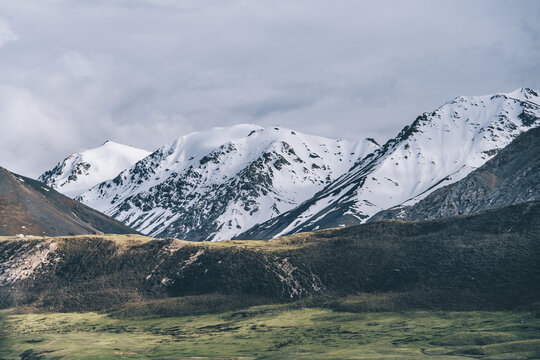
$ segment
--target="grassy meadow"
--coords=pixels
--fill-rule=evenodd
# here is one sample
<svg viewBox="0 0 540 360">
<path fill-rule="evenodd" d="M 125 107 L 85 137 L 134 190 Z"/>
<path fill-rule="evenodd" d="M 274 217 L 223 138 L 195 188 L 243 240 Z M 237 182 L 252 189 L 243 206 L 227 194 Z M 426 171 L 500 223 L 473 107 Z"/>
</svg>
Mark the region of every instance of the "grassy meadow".
<svg viewBox="0 0 540 360">
<path fill-rule="evenodd" d="M 351 297 L 346 299 L 263 305 L 241 307 L 242 299 L 226 300 L 218 298 L 167 299 L 156 303 L 128 305 L 106 312 L 62 313 L 24 313 L 24 309 L 2 311 L 5 320 L 3 331 L 4 338 L 0 352 L 0 359 L 147 359 L 215 359 L 417 359 L 540 359 L 540 314 L 536 311 L 433 311 L 365 312 L 353 305 L 364 300 Z M 200 309 L 209 307 L 208 301 L 217 306 L 217 313 L 205 313 Z M 175 314 L 160 313 L 159 308 L 177 309 Z M 250 299 L 246 301 L 256 303 L 261 299 Z M 202 300 L 202 306 L 197 306 L 198 300 Z"/>
</svg>

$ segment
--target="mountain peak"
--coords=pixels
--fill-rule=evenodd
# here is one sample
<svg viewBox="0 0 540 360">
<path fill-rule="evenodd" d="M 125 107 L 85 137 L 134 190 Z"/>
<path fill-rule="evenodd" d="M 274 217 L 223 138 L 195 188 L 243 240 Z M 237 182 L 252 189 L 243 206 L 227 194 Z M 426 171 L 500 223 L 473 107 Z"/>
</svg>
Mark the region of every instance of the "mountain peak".
<svg viewBox="0 0 540 360">
<path fill-rule="evenodd" d="M 72 154 L 58 164 L 51 170 L 47 171 L 40 176 L 38 180 L 52 187 L 70 197 L 76 197 L 96 184 L 114 177 L 121 171 L 150 154 L 148 151 L 121 144 L 108 140 L 99 147 Z"/>
<path fill-rule="evenodd" d="M 521 133 L 540 124 L 540 107 L 536 90 L 521 88 L 511 93 L 480 96 L 459 96 L 431 112 L 424 113 L 382 146 L 370 138 L 360 141 L 337 140 L 305 134 L 276 125 L 265 127 L 252 124 L 239 124 L 195 132 L 183 136 L 123 168 L 118 168 L 106 178 L 84 193 L 78 188 L 81 201 L 151 236 L 183 238 L 187 240 L 223 240 L 237 237 L 252 238 L 268 238 L 276 235 L 363 222 L 377 212 L 395 206 L 414 204 L 440 187 L 456 182 L 486 162 Z M 114 149 L 121 149 L 120 153 L 131 153 L 134 148 L 108 141 L 100 148 L 76 154 L 67 159 L 44 178 L 53 178 L 63 184 L 85 184 L 81 179 L 94 179 L 90 174 L 108 161 Z M 95 153 L 100 155 L 88 160 Z"/>
<path fill-rule="evenodd" d="M 533 100 L 533 99 L 537 101 L 539 100 L 539 92 L 536 90 L 530 88 L 524 87 L 520 88 L 519 88 L 514 91 L 507 94 L 509 97 L 513 97 L 518 98 L 524 100 Z"/>
<path fill-rule="evenodd" d="M 110 140 L 106 140 L 106 141 L 102 143 L 99 147 L 87 150 L 84 151 L 86 152 L 91 151 L 105 147 L 106 148 L 112 148 L 112 147 L 128 149 L 138 149 L 131 145 L 127 145 L 123 144 Z"/>
</svg>

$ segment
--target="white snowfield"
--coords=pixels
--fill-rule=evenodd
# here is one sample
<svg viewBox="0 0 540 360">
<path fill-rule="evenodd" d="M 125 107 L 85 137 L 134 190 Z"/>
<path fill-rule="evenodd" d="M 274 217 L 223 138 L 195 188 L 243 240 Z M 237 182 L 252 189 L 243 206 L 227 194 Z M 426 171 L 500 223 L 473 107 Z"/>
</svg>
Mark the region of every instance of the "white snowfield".
<svg viewBox="0 0 540 360">
<path fill-rule="evenodd" d="M 458 97 L 430 113 L 425 113 L 386 144 L 379 146 L 370 140 L 354 141 L 337 140 L 308 135 L 280 127 L 265 128 L 254 125 L 238 125 L 194 133 L 184 136 L 152 153 L 114 143 L 106 143 L 102 147 L 71 156 L 51 172 L 45 182 L 70 196 L 80 195 L 78 200 L 123 222 L 141 232 L 152 236 L 175 237 L 190 240 L 227 240 L 246 233 L 253 228 L 253 235 L 270 228 L 273 236 L 363 222 L 376 213 L 392 207 L 413 204 L 438 188 L 458 181 L 483 164 L 521 133 L 540 124 L 540 99 L 536 91 L 523 88 L 510 93 L 473 97 Z"/>
<path fill-rule="evenodd" d="M 111 179 L 118 175 L 119 173 L 150 154 L 148 151 L 121 144 L 112 141 L 108 141 L 99 147 L 70 155 L 60 163 L 52 170 L 41 175 L 38 180 L 52 187 L 56 190 L 70 197 L 74 198 L 86 191 L 95 185 L 107 180 Z"/>
<path fill-rule="evenodd" d="M 202 239 L 207 240 L 220 240 L 231 239 L 235 235 L 290 209 L 313 196 L 319 190 L 344 173 L 360 158 L 375 150 L 378 146 L 367 140 L 356 142 L 337 140 L 304 134 L 280 127 L 265 128 L 254 125 L 236 125 L 225 128 L 217 128 L 184 136 L 167 145 L 120 174 L 121 182 L 109 181 L 93 188 L 81 196 L 80 200 L 86 204 L 118 219 L 144 233 L 154 236 L 165 236 L 186 237 L 209 228 L 213 229 Z M 163 196 L 163 188 L 175 188 L 167 196 Z"/>
</svg>

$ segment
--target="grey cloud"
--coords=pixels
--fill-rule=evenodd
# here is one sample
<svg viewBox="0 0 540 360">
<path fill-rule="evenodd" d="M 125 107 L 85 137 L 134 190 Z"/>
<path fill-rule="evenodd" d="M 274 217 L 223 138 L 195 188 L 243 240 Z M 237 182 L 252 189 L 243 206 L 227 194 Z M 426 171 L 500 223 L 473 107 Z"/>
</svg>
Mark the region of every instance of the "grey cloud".
<svg viewBox="0 0 540 360">
<path fill-rule="evenodd" d="M 8 42 L 17 40 L 19 36 L 15 33 L 14 33 L 9 24 L 5 19 L 0 18 L 0 46 L 1 46 Z"/>
<path fill-rule="evenodd" d="M 277 97 L 273 98 L 268 98 L 262 101 L 253 103 L 239 107 L 237 110 L 242 113 L 246 113 L 255 118 L 265 117 L 271 114 L 282 113 L 303 108 L 313 103 L 313 99 L 281 97 Z"/>
<path fill-rule="evenodd" d="M 33 177 L 70 153 L 96 146 L 109 139 L 152 150 L 173 139 L 192 131 L 244 122 L 268 126 L 277 124 L 320 135 L 347 138 L 375 137 L 380 142 L 393 135 L 422 112 L 431 110 L 454 96 L 510 91 L 521 86 L 540 88 L 540 51 L 538 42 L 540 2 L 524 0 L 511 2 L 493 0 L 437 2 L 425 0 L 398 1 L 318 0 L 43 0 L 15 1 L 0 0 L 0 45 L 2 41 L 2 18 L 17 38 L 0 47 L 0 127 L 0 165 Z"/>
</svg>

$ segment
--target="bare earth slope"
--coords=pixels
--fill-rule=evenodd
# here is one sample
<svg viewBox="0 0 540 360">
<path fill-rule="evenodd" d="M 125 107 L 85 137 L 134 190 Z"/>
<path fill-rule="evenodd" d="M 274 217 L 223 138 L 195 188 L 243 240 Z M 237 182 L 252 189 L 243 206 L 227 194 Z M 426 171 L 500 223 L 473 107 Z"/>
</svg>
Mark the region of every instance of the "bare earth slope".
<svg viewBox="0 0 540 360">
<path fill-rule="evenodd" d="M 119 222 L 61 194 L 49 187 L 37 181 L 12 173 L 5 169 L 0 167 L 0 235 L 44 235 L 49 236 L 112 233 L 127 234 L 136 232 Z"/>
</svg>

